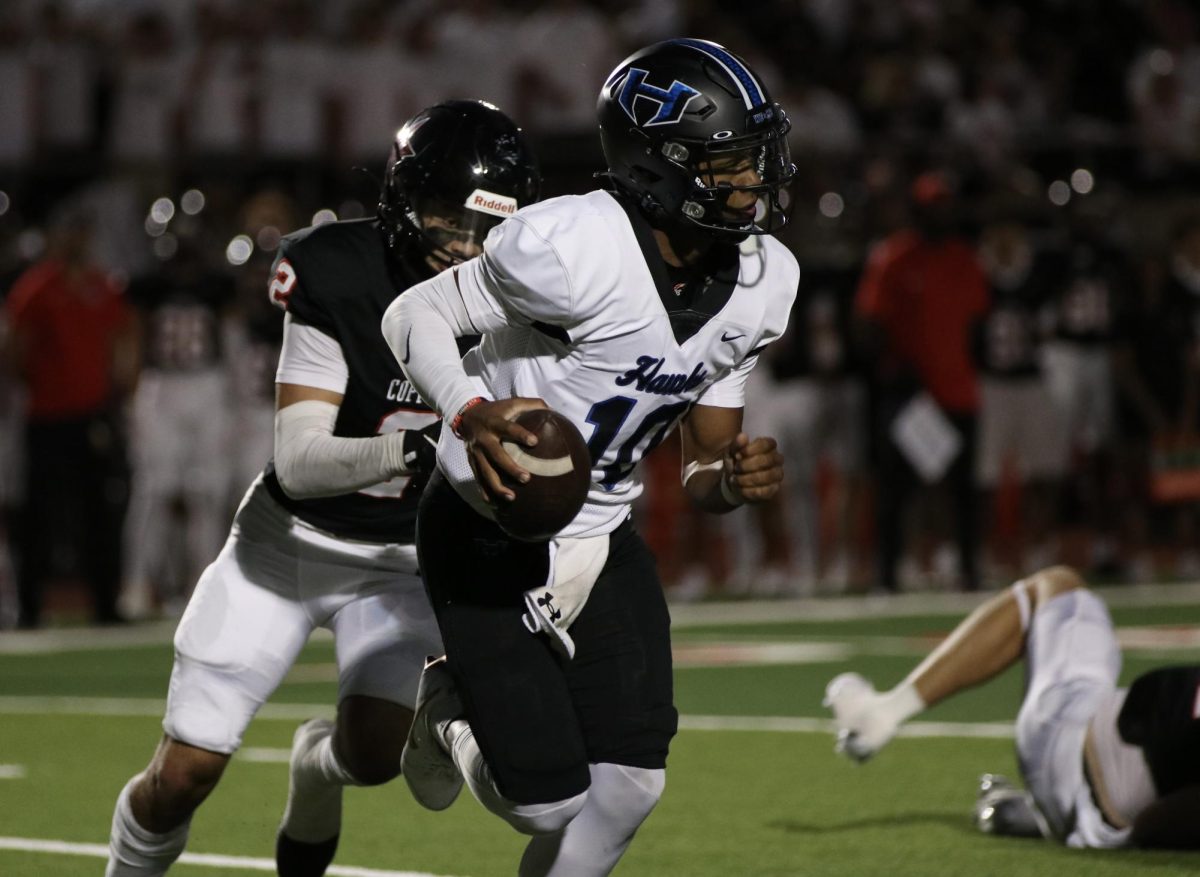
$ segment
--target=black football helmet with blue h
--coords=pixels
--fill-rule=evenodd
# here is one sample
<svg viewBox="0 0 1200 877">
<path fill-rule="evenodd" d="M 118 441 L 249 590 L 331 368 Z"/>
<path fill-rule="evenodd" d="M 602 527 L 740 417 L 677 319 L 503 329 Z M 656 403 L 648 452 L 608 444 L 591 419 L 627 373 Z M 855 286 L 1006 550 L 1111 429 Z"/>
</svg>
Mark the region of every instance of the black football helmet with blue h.
<svg viewBox="0 0 1200 877">
<path fill-rule="evenodd" d="M 786 139 L 790 125 L 782 108 L 771 98 L 758 76 L 738 57 L 716 43 L 697 39 L 673 39 L 646 47 L 625 59 L 607 78 L 598 101 L 600 135 L 608 170 L 603 176 L 611 186 L 631 197 L 655 225 L 683 224 L 723 238 L 741 239 L 749 234 L 770 234 L 787 223 L 787 185 L 795 174 Z M 734 188 L 730 182 L 714 180 L 714 167 L 747 166 L 755 170 L 759 183 L 737 188 L 754 194 L 758 201 L 753 221 L 729 215 L 724 206 Z"/>
</svg>

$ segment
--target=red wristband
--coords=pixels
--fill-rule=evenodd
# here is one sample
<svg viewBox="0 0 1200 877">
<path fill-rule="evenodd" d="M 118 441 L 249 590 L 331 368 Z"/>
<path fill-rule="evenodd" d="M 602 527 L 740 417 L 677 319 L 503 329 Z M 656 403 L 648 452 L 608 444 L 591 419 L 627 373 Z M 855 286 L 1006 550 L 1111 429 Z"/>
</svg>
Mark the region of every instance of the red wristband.
<svg viewBox="0 0 1200 877">
<path fill-rule="evenodd" d="M 461 439 L 462 437 L 459 431 L 463 417 L 466 411 L 475 406 L 488 400 L 481 396 L 477 396 L 467 401 L 458 411 L 451 421 L 450 426 L 452 433 L 457 437 Z"/>
</svg>

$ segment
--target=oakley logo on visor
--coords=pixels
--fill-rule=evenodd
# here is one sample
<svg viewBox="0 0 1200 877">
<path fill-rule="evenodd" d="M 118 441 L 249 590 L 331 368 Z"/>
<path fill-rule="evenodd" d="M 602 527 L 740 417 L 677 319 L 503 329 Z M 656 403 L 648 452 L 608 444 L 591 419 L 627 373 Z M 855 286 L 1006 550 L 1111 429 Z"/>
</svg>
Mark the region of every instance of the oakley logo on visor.
<svg viewBox="0 0 1200 877">
<path fill-rule="evenodd" d="M 481 189 L 476 189 L 469 195 L 463 205 L 467 208 L 491 215 L 502 217 L 509 217 L 517 212 L 518 206 L 515 198 L 492 193 Z"/>
</svg>

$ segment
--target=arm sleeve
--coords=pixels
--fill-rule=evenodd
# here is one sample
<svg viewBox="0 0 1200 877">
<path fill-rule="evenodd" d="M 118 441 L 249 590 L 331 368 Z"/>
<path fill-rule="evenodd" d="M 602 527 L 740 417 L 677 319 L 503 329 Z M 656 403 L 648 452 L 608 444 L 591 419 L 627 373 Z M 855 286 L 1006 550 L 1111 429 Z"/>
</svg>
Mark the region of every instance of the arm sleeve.
<svg viewBox="0 0 1200 877">
<path fill-rule="evenodd" d="M 406 375 L 423 398 L 445 417 L 453 417 L 478 391 L 462 367 L 455 339 L 470 334 L 484 335 L 510 325 L 529 325 L 537 321 L 561 326 L 571 321 L 571 287 L 565 266 L 552 244 L 518 216 L 501 224 L 487 237 L 484 254 L 412 287 L 391 303 L 382 321 L 383 334 Z"/>
<path fill-rule="evenodd" d="M 308 499 L 347 494 L 406 473 L 403 450 L 405 430 L 366 438 L 347 438 L 332 435 L 340 408 L 330 403 L 314 400 L 306 400 L 289 405 L 276 412 L 274 463 L 277 478 L 284 492 L 293 499 Z"/>
<path fill-rule="evenodd" d="M 478 392 L 463 368 L 455 339 L 469 334 L 481 334 L 484 330 L 474 322 L 459 291 L 454 268 L 448 270 L 411 288 L 394 300 L 385 312 L 381 324 L 382 333 L 402 369 L 421 397 L 444 417 L 452 417 Z M 483 315 L 475 315 L 486 326 Z"/>
<path fill-rule="evenodd" d="M 341 347 L 336 339 L 322 331 L 305 323 L 288 313 L 284 318 L 284 336 L 276 376 L 276 382 L 312 387 L 344 395 L 350 373 Z"/>
</svg>

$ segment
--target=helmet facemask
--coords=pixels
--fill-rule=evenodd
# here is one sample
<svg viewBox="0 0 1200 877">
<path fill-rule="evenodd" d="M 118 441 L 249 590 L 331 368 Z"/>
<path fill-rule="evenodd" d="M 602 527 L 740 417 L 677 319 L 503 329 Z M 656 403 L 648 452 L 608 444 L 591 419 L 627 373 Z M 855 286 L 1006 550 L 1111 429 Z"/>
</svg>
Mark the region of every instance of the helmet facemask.
<svg viewBox="0 0 1200 877">
<path fill-rule="evenodd" d="M 482 251 L 483 242 L 490 230 L 502 221 L 506 214 L 485 212 L 462 205 L 454 205 L 435 197 L 420 197 L 409 200 L 403 219 L 424 254 L 427 265 L 437 272 L 479 255 Z"/>
<path fill-rule="evenodd" d="M 707 140 L 676 138 L 663 141 L 658 148 L 662 157 L 691 181 L 675 211 L 685 221 L 708 231 L 737 236 L 773 234 L 787 223 L 789 216 L 789 196 L 786 188 L 795 174 L 786 137 L 791 125 L 776 104 L 763 112 L 778 119 L 769 128 L 735 137 L 724 131 Z"/>
</svg>

